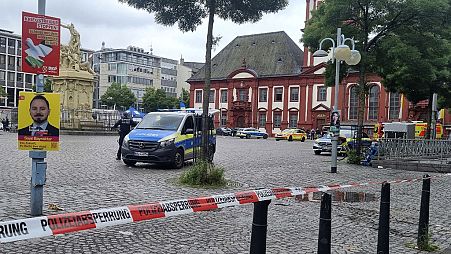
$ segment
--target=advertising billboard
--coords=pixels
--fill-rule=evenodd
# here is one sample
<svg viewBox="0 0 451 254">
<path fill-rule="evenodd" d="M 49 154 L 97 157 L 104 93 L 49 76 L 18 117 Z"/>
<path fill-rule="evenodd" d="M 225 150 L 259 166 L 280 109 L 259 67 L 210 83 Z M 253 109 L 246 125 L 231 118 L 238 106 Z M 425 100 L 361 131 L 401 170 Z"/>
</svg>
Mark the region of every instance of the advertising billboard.
<svg viewBox="0 0 451 254">
<path fill-rule="evenodd" d="M 59 150 L 60 109 L 60 94 L 56 93 L 46 93 L 24 92 L 20 92 L 19 96 L 18 115 L 18 144 L 19 150 L 30 150 L 51 151 L 55 151 Z"/>
<path fill-rule="evenodd" d="M 24 12 L 22 12 L 22 71 L 30 73 L 58 76 L 59 74 L 60 48 L 60 19 L 58 18 Z"/>
</svg>

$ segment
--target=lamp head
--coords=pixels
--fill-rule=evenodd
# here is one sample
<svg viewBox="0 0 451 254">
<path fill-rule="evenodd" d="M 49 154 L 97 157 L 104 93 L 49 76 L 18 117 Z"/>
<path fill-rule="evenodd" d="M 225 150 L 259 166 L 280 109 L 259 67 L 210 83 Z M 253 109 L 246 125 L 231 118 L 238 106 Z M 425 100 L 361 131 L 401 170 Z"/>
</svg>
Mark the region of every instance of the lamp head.
<svg viewBox="0 0 451 254">
<path fill-rule="evenodd" d="M 361 58 L 361 53 L 360 55 L 359 51 L 355 50 L 351 50 L 351 54 L 349 59 L 344 61 L 349 65 L 356 65 L 360 62 Z"/>
<path fill-rule="evenodd" d="M 328 53 L 325 51 L 321 49 L 318 50 L 313 53 L 313 57 L 323 57 L 328 56 Z"/>
<path fill-rule="evenodd" d="M 335 53 L 335 58 L 341 61 L 345 61 L 349 59 L 351 56 L 351 51 L 349 47 L 350 46 L 344 45 L 346 44 L 342 44 L 337 47 L 336 46 Z"/>
</svg>

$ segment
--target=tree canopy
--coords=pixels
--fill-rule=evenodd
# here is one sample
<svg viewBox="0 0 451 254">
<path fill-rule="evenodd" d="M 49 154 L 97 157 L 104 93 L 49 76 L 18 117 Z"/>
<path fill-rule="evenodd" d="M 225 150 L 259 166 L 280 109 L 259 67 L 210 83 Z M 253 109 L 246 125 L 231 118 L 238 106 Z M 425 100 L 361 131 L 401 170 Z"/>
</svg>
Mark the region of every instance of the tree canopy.
<svg viewBox="0 0 451 254">
<path fill-rule="evenodd" d="M 205 82 L 203 96 L 203 126 L 208 126 L 208 120 L 209 94 L 211 79 L 211 53 L 213 42 L 213 28 L 214 18 L 216 15 L 225 20 L 230 20 L 235 23 L 240 24 L 247 22 L 255 22 L 261 19 L 263 14 L 276 12 L 286 7 L 289 1 L 285 0 L 261 0 L 257 1 L 239 0 L 138 0 L 118 0 L 136 8 L 145 10 L 150 13 L 155 13 L 155 20 L 159 23 L 167 26 L 171 26 L 177 23 L 180 30 L 185 32 L 190 31 L 194 31 L 198 26 L 202 24 L 204 18 L 208 18 L 208 28 L 206 44 L 205 65 Z M 208 150 L 208 131 L 205 127 L 202 134 L 202 146 L 201 159 L 206 161 Z"/>
<path fill-rule="evenodd" d="M 451 14 L 451 6 L 449 0 L 434 0 L 424 2 L 417 11 L 420 22 L 413 26 L 406 26 L 399 29 L 394 33 L 389 33 L 378 49 L 377 56 L 377 63 L 379 67 L 378 74 L 383 78 L 383 82 L 387 89 L 403 93 L 411 102 L 416 103 L 422 100 L 432 98 L 432 93 L 438 93 L 442 98 L 443 103 L 447 101 L 444 96 L 448 96 L 450 91 L 451 69 L 451 22 L 449 18 Z M 446 105 L 451 106 L 451 103 L 444 103 Z"/>
<path fill-rule="evenodd" d="M 152 87 L 151 88 L 147 88 L 143 97 L 143 106 L 146 112 L 150 112 L 157 111 L 157 109 L 169 109 L 178 108 L 179 106 L 179 101 L 177 98 L 173 97 L 167 96 L 165 91 L 162 89 L 156 89 Z"/>
<path fill-rule="evenodd" d="M 133 93 L 130 88 L 129 89 L 126 85 L 122 85 L 118 83 L 112 83 L 110 87 L 108 87 L 107 91 L 101 96 L 101 100 L 102 104 L 104 104 L 110 107 L 116 105 L 116 107 L 122 107 L 127 108 L 134 104 L 137 100 L 135 95 Z"/>
</svg>

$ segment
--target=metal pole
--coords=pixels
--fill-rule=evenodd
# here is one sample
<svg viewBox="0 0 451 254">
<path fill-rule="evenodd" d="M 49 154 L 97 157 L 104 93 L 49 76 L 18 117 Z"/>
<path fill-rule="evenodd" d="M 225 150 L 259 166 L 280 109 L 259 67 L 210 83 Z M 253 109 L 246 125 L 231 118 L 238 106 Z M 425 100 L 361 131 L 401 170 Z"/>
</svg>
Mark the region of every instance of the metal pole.
<svg viewBox="0 0 451 254">
<path fill-rule="evenodd" d="M 331 195 L 327 193 L 323 193 L 321 201 L 320 218 L 319 226 L 318 247 L 317 254 L 331 254 Z"/>
<path fill-rule="evenodd" d="M 254 207 L 253 218 L 252 229 L 250 249 L 250 254 L 262 254 L 266 253 L 266 243 L 267 225 L 267 221 L 268 207 L 271 201 L 272 200 L 259 201 L 261 202 L 254 203 Z"/>
<path fill-rule="evenodd" d="M 379 226 L 378 235 L 377 250 L 377 254 L 389 254 L 389 233 L 390 211 L 390 184 L 386 182 L 382 183 L 381 196 L 380 209 Z"/>
<path fill-rule="evenodd" d="M 430 192 L 430 180 L 429 175 L 424 175 L 423 177 L 423 181 L 421 201 L 420 214 L 418 231 L 417 246 L 418 246 L 420 250 L 422 250 L 426 247 L 428 243 L 428 239 L 429 215 Z"/>
<path fill-rule="evenodd" d="M 46 151 L 30 151 L 29 156 L 32 160 L 32 166 L 31 187 L 30 212 L 31 216 L 38 216 L 42 215 L 43 199 L 43 187 L 45 183 L 47 163 L 44 160 L 47 155 Z M 36 92 L 44 92 L 44 77 L 41 73 L 37 77 Z M 45 8 L 46 0 L 38 0 L 38 14 L 45 15 Z"/>
<path fill-rule="evenodd" d="M 332 137 L 331 140 L 332 144 L 331 173 L 337 173 L 337 155 L 338 143 L 339 129 L 338 132 L 334 132 Z M 335 88 L 334 103 L 334 107 L 333 112 L 338 112 L 338 103 L 339 83 L 340 61 L 333 56 L 333 58 L 335 58 L 336 69 L 335 70 Z M 341 28 L 337 28 L 337 43 L 336 47 L 341 44 Z M 335 54 L 335 50 L 334 48 L 333 53 L 334 54 Z"/>
</svg>

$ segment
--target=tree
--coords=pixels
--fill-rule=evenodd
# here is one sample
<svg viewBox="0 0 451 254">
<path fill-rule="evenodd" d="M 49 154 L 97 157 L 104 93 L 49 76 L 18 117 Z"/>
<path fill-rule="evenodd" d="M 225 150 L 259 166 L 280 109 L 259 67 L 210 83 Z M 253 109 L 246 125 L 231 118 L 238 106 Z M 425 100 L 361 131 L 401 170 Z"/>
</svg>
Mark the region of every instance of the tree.
<svg viewBox="0 0 451 254">
<path fill-rule="evenodd" d="M 155 13 L 155 18 L 158 23 L 170 26 L 177 23 L 180 30 L 185 32 L 189 31 L 193 31 L 201 24 L 203 19 L 208 17 L 208 27 L 205 60 L 205 82 L 203 92 L 203 126 L 208 126 L 208 112 L 211 77 L 211 53 L 213 42 L 213 30 L 214 16 L 216 15 L 225 20 L 230 20 L 235 23 L 241 24 L 247 22 L 256 22 L 261 19 L 264 13 L 273 13 L 278 11 L 287 6 L 288 0 L 261 0 L 257 1 L 237 0 L 173 0 L 169 1 L 163 0 L 118 0 L 124 2 L 138 9 L 143 9 L 151 13 Z M 207 161 L 208 147 L 208 129 L 203 127 L 201 145 L 202 143 L 201 160 Z"/>
<path fill-rule="evenodd" d="M 7 97 L 7 94 L 5 90 L 1 85 L 0 88 L 0 98 L 5 97 Z"/>
<path fill-rule="evenodd" d="M 420 22 L 413 26 L 406 26 L 393 33 L 388 34 L 386 39 L 379 45 L 377 57 L 378 65 L 384 67 L 379 69 L 378 73 L 383 79 L 385 87 L 393 91 L 398 91 L 405 95 L 409 101 L 416 103 L 422 100 L 428 99 L 428 126 L 426 134 L 426 138 L 430 138 L 430 133 L 432 102 L 433 94 L 438 93 L 440 97 L 441 106 L 451 106 L 450 100 L 445 99 L 450 95 L 451 89 L 449 85 L 451 78 L 451 44 L 450 40 L 451 36 L 450 21 L 449 16 L 451 13 L 451 6 L 449 0 L 435 0 L 433 1 L 425 1 L 418 10 Z"/>
<path fill-rule="evenodd" d="M 146 112 L 149 112 L 156 111 L 159 109 L 170 109 L 177 108 L 179 103 L 178 99 L 174 97 L 167 96 L 165 91 L 162 89 L 156 89 L 152 87 L 151 88 L 147 88 L 143 97 L 143 105 Z"/>
<path fill-rule="evenodd" d="M 131 89 L 126 86 L 127 85 L 122 85 L 118 83 L 112 83 L 110 87 L 108 87 L 107 91 L 101 96 L 101 100 L 102 104 L 104 104 L 110 107 L 116 105 L 116 107 L 123 107 L 127 108 L 134 104 L 137 100 Z"/>
<path fill-rule="evenodd" d="M 358 126 L 357 154 L 360 155 L 361 151 L 361 141 L 363 128 L 365 101 L 369 88 L 366 79 L 367 72 L 375 72 L 381 67 L 376 62 L 376 50 L 386 37 L 390 34 L 405 26 L 417 25 L 420 22 L 418 8 L 424 0 L 401 1 L 383 0 L 325 0 L 312 14 L 312 18 L 307 22 L 302 41 L 313 51 L 319 47 L 320 40 L 326 37 L 336 38 L 336 28 L 341 27 L 344 34 L 348 37 L 353 37 L 356 42 L 356 49 L 360 51 L 362 57 L 360 62 L 357 67 L 359 71 L 359 83 L 357 87 L 357 91 L 359 100 L 358 115 Z"/>
<path fill-rule="evenodd" d="M 179 96 L 179 101 L 184 103 L 187 108 L 190 104 L 190 94 L 189 90 L 184 90 L 186 89 L 182 88 L 182 92 L 180 98 Z"/>
</svg>

